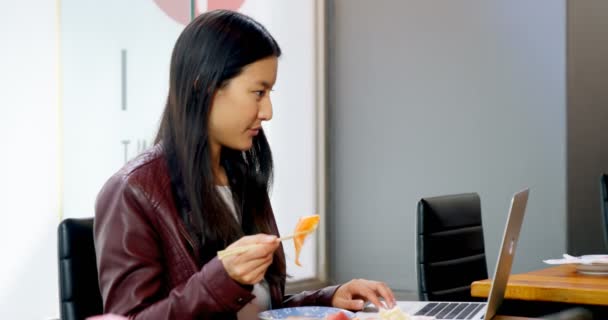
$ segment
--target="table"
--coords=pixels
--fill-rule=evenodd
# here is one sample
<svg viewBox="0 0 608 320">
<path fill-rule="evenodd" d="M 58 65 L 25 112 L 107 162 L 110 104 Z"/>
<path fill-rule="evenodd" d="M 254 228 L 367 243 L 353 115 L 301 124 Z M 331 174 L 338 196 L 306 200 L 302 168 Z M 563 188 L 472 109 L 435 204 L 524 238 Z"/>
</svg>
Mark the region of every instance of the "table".
<svg viewBox="0 0 608 320">
<path fill-rule="evenodd" d="M 584 305 L 608 306 L 608 276 L 600 276 L 584 275 L 576 272 L 576 265 L 560 265 L 520 274 L 511 275 L 508 282 L 505 294 L 505 299 L 554 302 Z M 487 297 L 490 289 L 491 284 L 490 279 L 473 282 L 471 286 L 471 295 L 475 297 Z"/>
</svg>

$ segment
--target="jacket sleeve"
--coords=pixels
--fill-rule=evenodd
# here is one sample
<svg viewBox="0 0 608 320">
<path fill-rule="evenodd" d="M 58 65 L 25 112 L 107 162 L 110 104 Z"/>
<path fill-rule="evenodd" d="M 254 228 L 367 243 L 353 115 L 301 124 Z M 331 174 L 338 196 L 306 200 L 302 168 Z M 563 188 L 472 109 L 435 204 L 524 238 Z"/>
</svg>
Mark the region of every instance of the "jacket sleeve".
<svg viewBox="0 0 608 320">
<path fill-rule="evenodd" d="M 336 291 L 340 285 L 334 285 L 321 289 L 313 291 L 304 291 L 300 293 L 292 295 L 286 296 L 283 302 L 284 307 L 292 307 L 308 305 L 315 306 L 331 306 L 331 301 Z"/>
<path fill-rule="evenodd" d="M 202 269 L 194 274 L 184 283 L 168 291 L 165 281 L 162 247 L 157 233 L 154 202 L 147 198 L 146 193 L 130 184 L 127 176 L 116 175 L 107 182 L 97 198 L 94 228 L 95 245 L 98 269 L 99 283 L 104 305 L 104 312 L 125 315 L 135 319 L 184 319 L 207 314 L 235 313 L 254 298 L 250 291 L 240 285 L 228 276 L 221 262 L 216 257 L 204 265 Z"/>
</svg>

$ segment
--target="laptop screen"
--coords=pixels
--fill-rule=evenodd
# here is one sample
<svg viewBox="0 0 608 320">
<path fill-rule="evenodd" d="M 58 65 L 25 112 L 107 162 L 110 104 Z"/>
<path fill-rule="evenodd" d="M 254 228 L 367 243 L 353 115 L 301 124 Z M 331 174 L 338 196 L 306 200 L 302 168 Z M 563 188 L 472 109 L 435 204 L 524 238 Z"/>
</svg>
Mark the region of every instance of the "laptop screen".
<svg viewBox="0 0 608 320">
<path fill-rule="evenodd" d="M 511 269 L 522 224 L 529 194 L 529 189 L 527 188 L 514 194 L 512 199 L 499 253 L 488 301 L 486 312 L 484 319 L 492 319 L 496 314 L 497 310 L 503 302 L 506 288 Z"/>
</svg>

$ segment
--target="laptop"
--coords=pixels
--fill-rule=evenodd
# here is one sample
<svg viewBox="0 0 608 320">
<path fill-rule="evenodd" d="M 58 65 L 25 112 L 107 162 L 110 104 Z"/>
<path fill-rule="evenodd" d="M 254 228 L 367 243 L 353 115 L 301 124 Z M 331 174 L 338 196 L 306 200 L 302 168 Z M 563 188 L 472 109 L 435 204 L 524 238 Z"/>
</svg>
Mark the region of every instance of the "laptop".
<svg viewBox="0 0 608 320">
<path fill-rule="evenodd" d="M 420 316 L 429 316 L 438 319 L 454 320 L 465 319 L 492 319 L 496 314 L 503 301 L 506 288 L 511 269 L 528 199 L 529 189 L 527 188 L 514 194 L 512 198 L 496 266 L 488 300 L 487 302 L 452 302 L 430 301 L 398 301 L 397 304 L 401 310 L 411 315 Z M 369 310 L 365 310 L 361 314 L 361 319 L 365 319 L 365 313 Z"/>
</svg>

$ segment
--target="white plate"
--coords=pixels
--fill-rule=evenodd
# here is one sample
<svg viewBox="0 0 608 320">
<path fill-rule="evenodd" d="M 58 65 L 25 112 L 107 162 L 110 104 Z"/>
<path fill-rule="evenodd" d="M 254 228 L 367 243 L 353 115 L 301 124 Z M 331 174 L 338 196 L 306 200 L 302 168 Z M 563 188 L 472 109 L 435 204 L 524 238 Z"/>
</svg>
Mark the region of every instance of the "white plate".
<svg viewBox="0 0 608 320">
<path fill-rule="evenodd" d="M 330 307 L 314 306 L 309 306 L 307 307 L 297 307 L 278 309 L 270 310 L 262 312 L 258 314 L 259 319 L 264 320 L 280 320 L 285 319 L 288 317 L 301 317 L 322 318 L 328 315 L 337 313 L 342 312 L 350 318 L 354 318 L 355 314 L 349 311 L 342 309 Z"/>
<path fill-rule="evenodd" d="M 608 264 L 608 255 L 598 254 L 595 254 L 591 255 L 584 255 L 579 258 L 582 260 L 601 260 L 601 263 L 606 264 Z"/>
<path fill-rule="evenodd" d="M 577 264 L 576 267 L 577 272 L 582 274 L 589 275 L 603 276 L 608 275 L 608 264 L 602 263 L 595 263 L 591 264 Z"/>
</svg>

